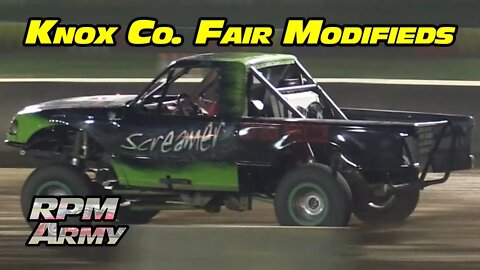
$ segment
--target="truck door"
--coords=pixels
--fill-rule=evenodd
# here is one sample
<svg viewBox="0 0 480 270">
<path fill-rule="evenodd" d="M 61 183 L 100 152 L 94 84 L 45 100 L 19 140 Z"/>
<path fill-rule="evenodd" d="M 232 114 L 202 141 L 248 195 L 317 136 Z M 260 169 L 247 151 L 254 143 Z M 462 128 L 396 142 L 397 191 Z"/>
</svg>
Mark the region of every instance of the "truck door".
<svg viewBox="0 0 480 270">
<path fill-rule="evenodd" d="M 168 94 L 151 100 L 162 100 L 160 105 L 154 103 L 151 109 L 148 109 L 149 104 L 144 105 L 139 109 L 128 112 L 124 123 L 121 128 L 122 138 L 118 145 L 117 157 L 113 162 L 129 185 L 192 190 L 219 190 L 234 191 L 238 190 L 237 170 L 235 160 L 238 144 L 236 138 L 236 128 L 235 121 L 225 118 L 217 103 L 221 101 L 222 90 L 212 86 L 206 87 L 214 93 L 206 91 L 194 92 L 200 87 L 204 87 L 201 80 L 198 85 L 191 85 L 171 83 Z M 189 101 L 195 100 L 195 104 L 181 105 L 185 98 Z M 201 106 L 200 103 L 207 103 L 208 100 L 209 106 Z M 194 96 L 202 95 L 202 101 Z M 192 110 L 191 105 L 197 106 Z M 217 94 L 217 101 L 213 98 Z"/>
</svg>

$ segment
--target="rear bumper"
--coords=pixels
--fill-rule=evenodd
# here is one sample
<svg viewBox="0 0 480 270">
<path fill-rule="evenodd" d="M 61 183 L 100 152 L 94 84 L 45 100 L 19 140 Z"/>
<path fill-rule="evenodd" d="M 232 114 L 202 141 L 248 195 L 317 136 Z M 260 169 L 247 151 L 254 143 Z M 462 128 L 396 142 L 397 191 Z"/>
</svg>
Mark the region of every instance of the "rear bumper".
<svg viewBox="0 0 480 270">
<path fill-rule="evenodd" d="M 444 176 L 442 178 L 431 180 L 425 180 L 426 174 L 425 172 L 423 173 L 420 179 L 422 183 L 422 188 L 432 185 L 439 184 L 446 182 L 448 179 L 452 170 L 448 170 L 444 172 Z M 474 168 L 475 164 L 475 156 L 470 154 L 468 157 L 469 163 L 468 161 L 468 166 L 465 166 L 464 169 L 470 169 Z"/>
</svg>

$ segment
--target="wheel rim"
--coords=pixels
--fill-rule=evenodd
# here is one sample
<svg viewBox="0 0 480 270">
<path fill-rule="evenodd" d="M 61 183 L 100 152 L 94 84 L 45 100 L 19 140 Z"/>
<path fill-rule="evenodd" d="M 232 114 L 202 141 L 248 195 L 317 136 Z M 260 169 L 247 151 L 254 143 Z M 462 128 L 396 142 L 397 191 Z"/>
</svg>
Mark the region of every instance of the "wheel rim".
<svg viewBox="0 0 480 270">
<path fill-rule="evenodd" d="M 35 193 L 35 196 L 62 196 L 73 195 L 73 194 L 70 188 L 65 184 L 61 182 L 53 180 L 51 180 L 44 183 L 38 187 Z"/>
<path fill-rule="evenodd" d="M 329 211 L 330 204 L 327 196 L 324 190 L 314 183 L 304 183 L 297 186 L 289 193 L 288 204 L 290 215 L 297 224 L 307 226 L 313 226 L 321 224 L 327 215 Z"/>
</svg>

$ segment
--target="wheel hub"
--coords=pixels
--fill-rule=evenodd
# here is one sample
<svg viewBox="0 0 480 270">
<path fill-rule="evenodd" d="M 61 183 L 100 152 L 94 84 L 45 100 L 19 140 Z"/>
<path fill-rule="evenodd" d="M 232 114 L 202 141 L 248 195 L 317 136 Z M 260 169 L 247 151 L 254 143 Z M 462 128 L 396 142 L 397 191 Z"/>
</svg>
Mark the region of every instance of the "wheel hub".
<svg viewBox="0 0 480 270">
<path fill-rule="evenodd" d="M 291 189 L 288 201 L 289 205 L 289 212 L 296 224 L 306 226 L 316 226 L 322 223 L 329 213 L 330 205 L 329 199 L 325 192 L 320 186 L 315 183 L 305 182 L 307 183 L 302 183 Z"/>
<path fill-rule="evenodd" d="M 302 207 L 306 213 L 306 214 L 311 215 L 316 215 L 320 214 L 323 210 L 324 208 L 324 204 L 321 198 L 316 194 L 309 194 L 303 197 L 303 203 Z"/>
</svg>

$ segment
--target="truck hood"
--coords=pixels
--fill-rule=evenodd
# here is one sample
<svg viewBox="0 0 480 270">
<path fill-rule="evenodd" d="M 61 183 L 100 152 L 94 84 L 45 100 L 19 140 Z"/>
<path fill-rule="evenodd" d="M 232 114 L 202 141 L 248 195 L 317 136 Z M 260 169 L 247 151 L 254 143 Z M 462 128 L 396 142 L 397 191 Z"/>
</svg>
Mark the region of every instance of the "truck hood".
<svg viewBox="0 0 480 270">
<path fill-rule="evenodd" d="M 95 96 L 88 96 L 68 98 L 49 101 L 25 107 L 19 114 L 38 112 L 40 111 L 56 109 L 88 108 L 104 108 L 123 107 L 128 101 L 132 100 L 137 96 L 133 95 L 99 95 Z"/>
</svg>

